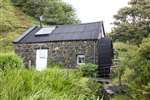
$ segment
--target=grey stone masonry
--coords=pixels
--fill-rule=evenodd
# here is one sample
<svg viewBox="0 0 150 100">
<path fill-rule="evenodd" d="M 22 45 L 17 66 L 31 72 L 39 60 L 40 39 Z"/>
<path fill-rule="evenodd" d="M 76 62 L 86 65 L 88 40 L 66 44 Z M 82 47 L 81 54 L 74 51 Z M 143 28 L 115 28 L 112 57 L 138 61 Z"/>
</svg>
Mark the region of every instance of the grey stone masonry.
<svg viewBox="0 0 150 100">
<path fill-rule="evenodd" d="M 19 44 L 14 44 L 15 48 L 15 52 L 23 58 L 26 65 L 27 67 L 29 64 L 29 63 L 34 66 L 35 66 L 36 58 L 36 50 L 39 49 L 48 49 L 48 63 L 52 61 L 54 61 L 60 64 L 62 64 L 69 68 L 73 68 L 77 66 L 77 55 L 81 54 L 85 55 L 85 63 L 93 63 L 97 64 L 98 62 L 98 40 L 84 40 L 86 41 L 81 40 L 79 41 L 63 41 L 51 42 L 37 43 Z"/>
</svg>

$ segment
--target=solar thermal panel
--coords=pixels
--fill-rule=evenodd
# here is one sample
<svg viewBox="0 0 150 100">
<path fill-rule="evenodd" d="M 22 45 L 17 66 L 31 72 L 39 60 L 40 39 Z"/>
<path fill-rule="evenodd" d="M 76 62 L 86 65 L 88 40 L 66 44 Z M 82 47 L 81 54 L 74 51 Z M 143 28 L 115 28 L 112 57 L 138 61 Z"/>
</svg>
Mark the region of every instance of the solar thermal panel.
<svg viewBox="0 0 150 100">
<path fill-rule="evenodd" d="M 46 35 L 51 34 L 54 29 L 55 31 L 55 26 L 51 27 L 53 26 L 45 28 L 41 28 L 37 33 L 36 31 L 35 35 Z"/>
</svg>

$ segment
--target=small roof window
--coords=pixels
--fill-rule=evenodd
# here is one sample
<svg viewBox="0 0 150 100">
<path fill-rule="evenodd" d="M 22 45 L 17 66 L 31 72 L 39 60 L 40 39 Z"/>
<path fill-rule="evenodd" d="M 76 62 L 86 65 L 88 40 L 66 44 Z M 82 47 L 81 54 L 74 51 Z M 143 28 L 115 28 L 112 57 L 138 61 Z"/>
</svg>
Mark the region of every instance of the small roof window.
<svg viewBox="0 0 150 100">
<path fill-rule="evenodd" d="M 37 33 L 36 31 L 35 35 L 46 35 L 51 34 L 54 29 L 55 31 L 56 26 L 50 26 L 52 27 L 41 28 Z"/>
</svg>

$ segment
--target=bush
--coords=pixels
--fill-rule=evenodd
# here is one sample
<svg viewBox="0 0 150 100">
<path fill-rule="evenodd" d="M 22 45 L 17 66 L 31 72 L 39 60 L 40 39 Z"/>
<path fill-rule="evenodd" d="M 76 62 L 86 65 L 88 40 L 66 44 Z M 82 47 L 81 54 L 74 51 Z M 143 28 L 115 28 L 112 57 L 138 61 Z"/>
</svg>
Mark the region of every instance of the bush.
<svg viewBox="0 0 150 100">
<path fill-rule="evenodd" d="M 145 38 L 140 46 L 139 51 L 140 58 L 141 57 L 145 59 L 150 60 L 150 38 L 146 38 L 146 40 Z"/>
<path fill-rule="evenodd" d="M 150 38 L 146 38 L 148 39 L 144 39 L 142 43 L 141 45 L 140 43 L 140 46 L 136 53 L 133 57 L 131 61 L 129 62 L 128 66 L 134 70 L 133 76 L 134 80 L 134 81 L 138 81 L 135 83 L 139 83 L 141 86 L 141 84 L 146 85 L 150 82 L 150 73 L 149 75 L 150 67 Z"/>
<path fill-rule="evenodd" d="M 120 58 L 119 67 L 121 68 L 117 68 L 121 74 L 122 75 L 122 79 L 124 84 L 128 85 L 129 92 L 128 90 L 127 94 L 134 100 L 149 100 L 150 96 L 150 38 L 147 38 L 142 41 L 143 42 L 139 45 L 138 49 L 136 46 L 133 46 L 128 44 L 120 43 L 118 42 L 114 45 L 117 49 L 119 53 L 119 60 Z"/>
<path fill-rule="evenodd" d="M 97 67 L 97 65 L 89 63 L 85 64 L 79 65 L 79 69 L 83 74 L 85 76 L 92 77 L 96 77 Z"/>
<path fill-rule="evenodd" d="M 119 42 L 115 42 L 114 45 L 115 50 L 116 48 L 117 55 L 115 55 L 115 58 L 118 60 L 114 61 L 114 63 L 117 67 L 117 69 L 114 68 L 112 71 L 113 73 L 113 77 L 117 77 L 122 79 L 123 82 L 127 81 L 127 78 L 132 72 L 131 68 L 127 65 L 132 62 L 131 60 L 131 58 L 132 60 L 135 55 L 138 48 L 136 48 L 138 47 L 130 44 Z"/>
<path fill-rule="evenodd" d="M 41 100 L 49 100 L 47 99 L 54 100 L 90 100 L 97 100 L 98 96 L 96 96 L 96 92 L 95 91 L 100 88 L 98 87 L 100 86 L 97 82 L 89 80 L 90 79 L 84 78 L 83 78 L 81 74 L 76 71 L 72 70 L 62 69 L 56 68 L 53 68 L 40 72 L 34 70 L 20 69 L 10 69 L 6 71 L 0 71 L 0 99 L 17 100 Z M 96 90 L 95 88 L 93 87 L 96 87 Z"/>
<path fill-rule="evenodd" d="M 141 44 L 140 43 L 139 49 L 138 47 L 135 51 L 134 49 L 127 52 L 125 58 L 124 56 L 124 60 L 122 60 L 122 65 L 120 66 L 124 66 L 129 68 L 131 72 L 127 79 L 128 79 L 128 85 L 131 90 L 129 94 L 135 99 L 144 100 L 148 100 L 150 97 L 150 83 L 149 85 L 150 81 L 150 38 L 146 38 L 146 40 L 145 38 Z"/>
<path fill-rule="evenodd" d="M 23 61 L 20 57 L 13 53 L 0 53 L 0 67 L 1 69 L 14 68 L 19 68 L 24 66 Z"/>
</svg>

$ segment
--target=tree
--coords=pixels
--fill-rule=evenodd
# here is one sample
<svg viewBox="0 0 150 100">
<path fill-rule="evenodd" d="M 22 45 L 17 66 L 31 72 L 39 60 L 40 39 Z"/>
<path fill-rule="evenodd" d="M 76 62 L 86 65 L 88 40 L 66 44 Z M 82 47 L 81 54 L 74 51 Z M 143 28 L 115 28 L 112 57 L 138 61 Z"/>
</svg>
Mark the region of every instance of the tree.
<svg viewBox="0 0 150 100">
<path fill-rule="evenodd" d="M 61 0 L 12 0 L 15 6 L 20 7 L 23 11 L 29 15 L 34 17 L 38 19 L 41 14 L 44 18 L 44 22 L 43 20 L 44 23 L 53 25 L 53 24 L 57 25 L 55 24 L 68 24 L 77 23 L 81 22 L 76 18 L 75 10 L 72 7 L 72 6 L 66 3 Z"/>
<path fill-rule="evenodd" d="M 119 10 L 118 14 L 117 14 L 113 17 L 115 18 L 114 25 L 115 25 L 112 31 L 112 36 L 114 40 L 118 40 L 120 41 L 127 42 L 127 41 L 134 44 L 138 44 L 141 43 L 142 39 L 149 36 L 150 32 L 150 1 L 148 0 L 131 0 L 128 6 L 123 8 Z"/>
</svg>

